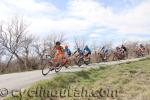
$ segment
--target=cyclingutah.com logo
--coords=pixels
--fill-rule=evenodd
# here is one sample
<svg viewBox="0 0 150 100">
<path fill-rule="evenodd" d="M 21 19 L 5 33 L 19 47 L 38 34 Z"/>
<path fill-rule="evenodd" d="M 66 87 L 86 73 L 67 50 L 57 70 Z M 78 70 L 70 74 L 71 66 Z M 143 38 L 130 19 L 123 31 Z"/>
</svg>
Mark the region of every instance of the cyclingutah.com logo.
<svg viewBox="0 0 150 100">
<path fill-rule="evenodd" d="M 104 97 L 110 97 L 114 98 L 118 97 L 119 92 L 118 90 L 114 90 L 106 88 L 100 88 L 96 90 L 90 89 L 88 89 L 84 87 L 70 87 L 66 88 L 54 89 L 49 89 L 41 87 L 37 87 L 37 88 L 26 89 L 22 90 L 13 90 L 10 92 L 10 96 L 15 97 L 17 97 L 22 98 L 24 94 L 25 95 L 32 98 L 33 97 L 63 97 L 61 98 L 70 97 L 97 97 L 99 98 Z M 8 90 L 4 88 L 2 89 L 0 89 L 1 90 L 0 92 L 0 96 L 3 97 L 7 96 L 8 94 Z"/>
</svg>

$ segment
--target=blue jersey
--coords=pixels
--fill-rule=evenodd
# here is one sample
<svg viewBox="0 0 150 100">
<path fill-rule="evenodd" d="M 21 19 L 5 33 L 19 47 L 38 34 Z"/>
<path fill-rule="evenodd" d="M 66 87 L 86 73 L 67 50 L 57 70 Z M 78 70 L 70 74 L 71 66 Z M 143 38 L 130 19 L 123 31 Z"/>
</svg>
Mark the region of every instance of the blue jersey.
<svg viewBox="0 0 150 100">
<path fill-rule="evenodd" d="M 104 47 L 101 49 L 102 53 L 108 53 L 109 51 L 109 49 L 105 47 Z"/>
<path fill-rule="evenodd" d="M 71 56 L 71 50 L 69 48 L 65 48 L 65 53 L 66 51 L 67 55 Z"/>
<path fill-rule="evenodd" d="M 84 52 L 88 52 L 88 54 L 91 54 L 91 50 L 87 47 L 85 47 L 84 50 Z"/>
<path fill-rule="evenodd" d="M 77 49 L 77 51 L 81 57 L 83 55 L 83 51 L 81 49 Z"/>
</svg>

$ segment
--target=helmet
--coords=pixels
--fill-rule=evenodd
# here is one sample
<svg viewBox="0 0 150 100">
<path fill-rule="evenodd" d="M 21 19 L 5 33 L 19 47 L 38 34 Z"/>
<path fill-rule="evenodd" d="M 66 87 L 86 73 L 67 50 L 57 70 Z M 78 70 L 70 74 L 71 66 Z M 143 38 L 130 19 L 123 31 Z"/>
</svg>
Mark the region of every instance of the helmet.
<svg viewBox="0 0 150 100">
<path fill-rule="evenodd" d="M 65 45 L 65 48 L 68 48 L 68 45 Z"/>
<path fill-rule="evenodd" d="M 105 49 L 107 47 L 103 46 L 102 49 Z"/>
<path fill-rule="evenodd" d="M 120 49 L 117 45 L 116 49 Z"/>
<path fill-rule="evenodd" d="M 141 47 L 144 45 L 140 44 Z"/>
<path fill-rule="evenodd" d="M 56 45 L 60 45 L 61 44 L 58 40 L 56 43 Z"/>
<path fill-rule="evenodd" d="M 80 48 L 77 48 L 78 51 L 80 51 Z"/>
<path fill-rule="evenodd" d="M 86 45 L 85 48 L 88 48 L 88 45 Z"/>
</svg>

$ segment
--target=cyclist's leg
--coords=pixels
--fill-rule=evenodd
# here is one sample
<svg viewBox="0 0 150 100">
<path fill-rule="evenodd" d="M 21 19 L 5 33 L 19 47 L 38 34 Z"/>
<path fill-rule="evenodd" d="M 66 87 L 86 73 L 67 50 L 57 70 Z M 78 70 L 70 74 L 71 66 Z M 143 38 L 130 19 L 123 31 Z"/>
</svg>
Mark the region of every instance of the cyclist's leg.
<svg viewBox="0 0 150 100">
<path fill-rule="evenodd" d="M 53 59 L 53 64 L 55 68 L 57 64 L 58 64 L 59 60 L 59 55 L 56 54 Z"/>
</svg>

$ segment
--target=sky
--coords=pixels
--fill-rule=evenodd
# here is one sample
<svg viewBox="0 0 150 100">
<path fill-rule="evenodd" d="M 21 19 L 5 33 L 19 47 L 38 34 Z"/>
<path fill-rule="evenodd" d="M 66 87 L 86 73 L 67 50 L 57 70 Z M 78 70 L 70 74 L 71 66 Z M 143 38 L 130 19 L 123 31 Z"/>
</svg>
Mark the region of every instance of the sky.
<svg viewBox="0 0 150 100">
<path fill-rule="evenodd" d="M 97 43 L 112 42 L 117 44 L 124 40 L 133 41 L 137 41 L 150 40 L 150 0 L 0 0 L 0 21 L 8 20 L 12 17 L 17 16 L 22 16 L 30 25 L 28 29 L 30 33 L 34 35 L 39 36 L 45 37 L 50 34 L 57 34 L 64 33 L 68 41 L 68 42 L 72 43 L 74 38 L 83 38 L 88 43 L 93 42 Z"/>
</svg>

